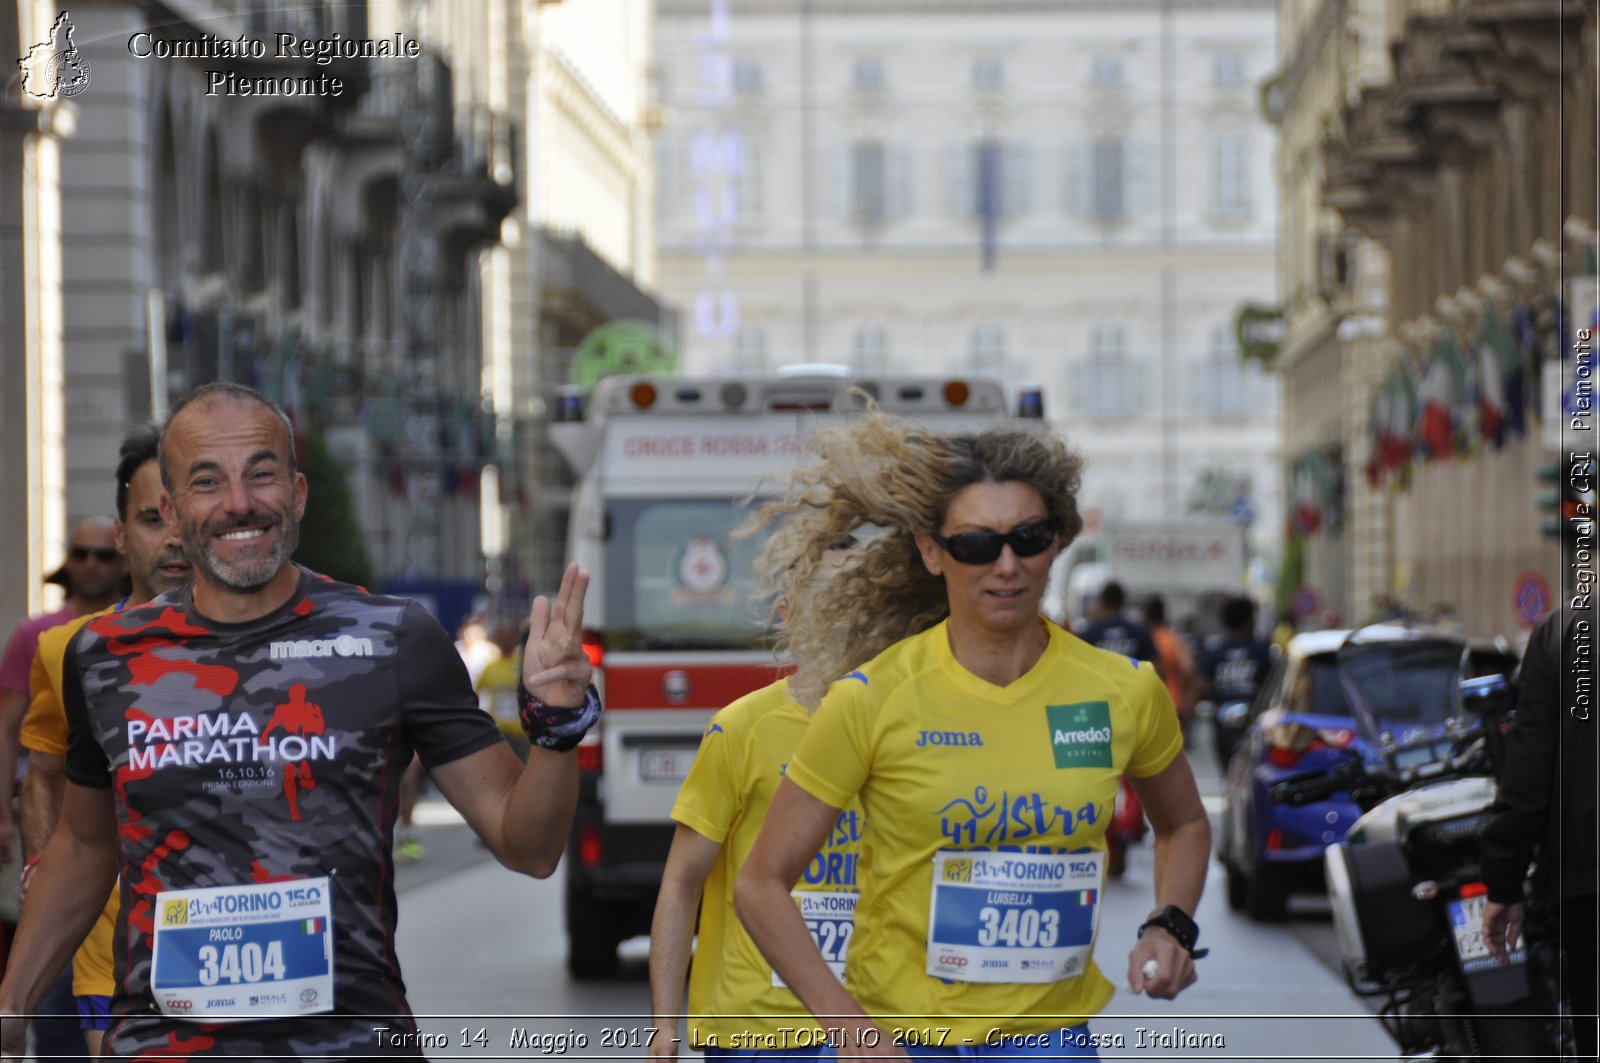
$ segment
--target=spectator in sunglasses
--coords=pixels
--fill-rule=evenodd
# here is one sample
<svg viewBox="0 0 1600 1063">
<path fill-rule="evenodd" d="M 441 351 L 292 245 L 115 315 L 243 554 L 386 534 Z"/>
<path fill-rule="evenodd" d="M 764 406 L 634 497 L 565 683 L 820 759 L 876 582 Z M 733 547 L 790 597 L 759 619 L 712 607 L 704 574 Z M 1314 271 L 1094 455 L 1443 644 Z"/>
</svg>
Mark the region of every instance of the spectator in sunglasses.
<svg viewBox="0 0 1600 1063">
<path fill-rule="evenodd" d="M 42 631 L 107 607 L 115 600 L 127 567 L 115 546 L 115 521 L 99 516 L 85 519 L 76 526 L 69 541 L 66 560 L 60 571 L 70 592 L 61 608 L 28 617 L 13 630 L 0 661 L 0 865 L 6 864 L 17 832 L 12 807 L 21 765 L 18 758 L 20 733 L 28 702 L 30 670 Z"/>
<path fill-rule="evenodd" d="M 829 1032 L 840 1052 L 945 1061 L 960 1053 L 1098 1058 L 1087 1023 L 1114 993 L 1092 955 L 1104 869 L 1105 833 L 1123 774 L 1130 777 L 1156 831 L 1156 905 L 1128 954 L 1126 976 L 1134 990 L 1169 1000 L 1195 980 L 1195 911 L 1206 871 L 1210 834 L 1168 692 L 1152 665 L 1100 650 L 1046 622 L 1038 613 L 1051 563 L 1083 527 L 1076 500 L 1082 460 L 1044 433 L 997 428 L 978 435 L 939 435 L 876 414 L 812 437 L 814 462 L 795 475 L 784 500 L 764 506 L 759 519 L 779 523 L 762 556 L 765 591 L 792 609 L 781 638 L 799 665 L 789 688 L 815 714 L 787 768 L 735 890 L 737 913 L 778 974 Z M 830 970 L 789 893 L 846 805 L 859 798 L 864 818 L 860 888 L 845 984 Z M 831 577 L 822 566 L 824 546 L 863 523 L 885 529 Z"/>
<path fill-rule="evenodd" d="M 61 608 L 29 617 L 15 628 L 0 659 L 0 866 L 5 866 L 13 854 L 21 856 L 13 803 L 26 762 L 21 756 L 21 730 L 28 706 L 30 673 L 42 632 L 105 608 L 117 600 L 126 574 L 126 564 L 116 547 L 114 520 L 97 515 L 83 520 L 72 531 L 64 563 L 46 580 L 65 587 L 68 594 Z M 87 1049 L 74 1019 L 48 1020 L 35 1032 L 40 1055 L 82 1055 Z M 64 998 L 70 1005 L 70 992 Z"/>
</svg>

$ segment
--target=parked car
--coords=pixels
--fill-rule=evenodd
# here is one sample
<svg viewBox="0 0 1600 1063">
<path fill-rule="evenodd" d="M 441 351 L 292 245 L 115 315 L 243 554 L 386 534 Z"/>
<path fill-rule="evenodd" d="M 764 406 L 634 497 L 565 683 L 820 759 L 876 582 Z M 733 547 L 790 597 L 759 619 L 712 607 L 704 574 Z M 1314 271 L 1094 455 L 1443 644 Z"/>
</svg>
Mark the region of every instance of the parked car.
<svg viewBox="0 0 1600 1063">
<path fill-rule="evenodd" d="M 1294 806 L 1273 801 L 1271 788 L 1284 781 L 1331 769 L 1355 755 L 1375 764 L 1377 736 L 1363 731 L 1354 715 L 1336 664 L 1337 651 L 1353 633 L 1345 629 L 1303 633 L 1292 637 L 1254 702 L 1228 767 L 1223 818 L 1216 846 L 1226 873 L 1228 905 L 1260 920 L 1282 919 L 1291 893 L 1323 890 L 1323 849 L 1341 840 L 1362 811 L 1347 793 L 1339 792 L 1322 801 Z M 1441 728 L 1455 713 L 1460 680 L 1474 676 L 1511 673 L 1517 657 L 1504 640 L 1467 640 L 1432 628 L 1385 624 L 1363 628 L 1353 637 L 1393 646 L 1398 678 L 1392 697 L 1379 707 L 1379 724 L 1412 733 L 1418 729 Z"/>
</svg>

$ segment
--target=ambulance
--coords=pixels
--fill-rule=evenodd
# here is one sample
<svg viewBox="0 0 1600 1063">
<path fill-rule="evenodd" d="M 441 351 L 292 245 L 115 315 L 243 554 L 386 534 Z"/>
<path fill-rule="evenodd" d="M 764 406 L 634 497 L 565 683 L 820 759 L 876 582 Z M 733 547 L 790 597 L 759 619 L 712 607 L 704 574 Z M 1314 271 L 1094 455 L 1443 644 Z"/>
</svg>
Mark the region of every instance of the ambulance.
<svg viewBox="0 0 1600 1063">
<path fill-rule="evenodd" d="M 1007 392 L 997 380 L 860 374 L 837 366 L 810 365 L 764 376 L 679 377 L 621 376 L 602 379 L 586 402 L 577 394 L 561 395 L 550 436 L 578 478 L 569 525 L 568 556 L 591 573 L 583 638 L 606 703 L 602 722 L 579 748 L 580 802 L 565 864 L 567 963 L 574 978 L 606 977 L 618 970 L 618 944 L 648 930 L 674 827 L 670 811 L 712 713 L 783 674 L 772 648 L 765 603 L 755 600 L 755 565 L 763 541 L 731 534 L 751 511 L 742 499 L 780 494 L 788 474 L 806 459 L 805 441 L 814 428 L 860 412 L 868 395 L 881 410 L 940 430 L 973 431 L 1008 417 Z M 1019 416 L 1042 417 L 1042 399 L 1035 388 L 1019 394 Z"/>
</svg>

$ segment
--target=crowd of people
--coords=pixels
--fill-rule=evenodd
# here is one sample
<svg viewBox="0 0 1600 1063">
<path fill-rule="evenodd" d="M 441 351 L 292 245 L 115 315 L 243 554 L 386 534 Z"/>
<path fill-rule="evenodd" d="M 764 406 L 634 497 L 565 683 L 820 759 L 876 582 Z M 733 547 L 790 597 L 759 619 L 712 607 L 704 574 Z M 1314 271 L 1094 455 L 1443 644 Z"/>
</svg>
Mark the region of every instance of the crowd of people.
<svg viewBox="0 0 1600 1063">
<path fill-rule="evenodd" d="M 1123 980 L 1134 992 L 1172 1001 L 1198 978 L 1197 912 L 1211 850 L 1210 829 L 1185 749 L 1197 703 L 1252 697 L 1271 663 L 1248 599 L 1222 609 L 1223 636 L 1200 648 L 1169 624 L 1160 597 L 1131 620 L 1123 587 L 1107 584 L 1090 619 L 1073 633 L 1040 615 L 1051 564 L 1080 532 L 1080 458 L 1051 434 L 1001 427 L 970 435 L 940 434 L 874 413 L 812 435 L 810 461 L 743 531 L 766 536 L 758 573 L 790 675 L 715 714 L 672 811 L 676 829 L 651 929 L 652 1058 L 673 1059 L 685 1043 L 711 1057 L 1099 1058 L 1092 1023 Z M 308 498 L 284 412 L 250 388 L 214 383 L 189 394 L 163 423 L 130 432 L 115 465 L 115 517 L 75 528 L 63 573 L 67 606 L 26 622 L 9 642 L 0 674 L 0 858 L 19 843 L 25 864 L 20 922 L 0 980 L 0 1057 L 20 1058 L 28 1014 L 76 1011 L 91 1054 L 332 1058 L 419 1053 L 394 949 L 396 843 L 422 770 L 504 865 L 537 877 L 552 873 L 566 843 L 578 792 L 574 749 L 602 712 L 580 639 L 588 574 L 570 565 L 554 598 L 536 598 L 524 629 L 465 625 L 453 641 L 418 605 L 329 580 L 291 561 Z M 1099 938 L 1107 824 L 1126 779 L 1154 830 L 1153 906 L 1132 941 Z M 1541 819 L 1530 803 L 1510 803 L 1492 900 L 1498 950 L 1518 930 L 1518 884 Z M 283 992 L 238 994 L 222 986 L 250 947 Z M 16 749 L 29 750 L 19 837 L 10 802 Z M 367 1016 L 382 1016 L 397 1033 L 375 1044 Z"/>
<path fill-rule="evenodd" d="M 602 711 L 580 638 L 587 573 L 569 565 L 556 596 L 533 602 L 516 698 L 528 755 L 521 761 L 485 712 L 448 635 L 418 605 L 326 579 L 292 562 L 309 489 L 295 462 L 292 427 L 281 409 L 248 387 L 213 383 L 180 401 L 159 430 L 154 461 L 133 458 L 141 438 L 130 437 L 117 473 L 118 519 L 105 535 L 69 552 L 74 603 L 41 631 L 81 617 L 77 628 L 22 650 L 45 678 L 33 691 L 42 727 L 28 732 L 60 764 L 59 805 L 47 815 L 26 804 L 24 821 L 40 815 L 44 847 L 29 858 L 21 916 L 0 986 L 0 1057 L 21 1058 L 28 1024 L 74 953 L 93 951 L 113 887 L 118 892 L 113 986 L 83 981 L 77 1010 L 107 1057 L 224 1055 L 259 1058 L 349 1058 L 384 1050 L 415 1056 L 416 1038 L 394 949 L 396 918 L 392 847 L 401 777 L 414 756 L 495 857 L 514 870 L 547 877 L 560 859 L 577 799 L 575 747 Z M 230 990 L 242 965 L 271 973 L 272 993 Z M 374 1043 L 369 1016 L 383 1015 L 395 1036 Z M 112 603 L 125 559 L 133 587 Z"/>
</svg>

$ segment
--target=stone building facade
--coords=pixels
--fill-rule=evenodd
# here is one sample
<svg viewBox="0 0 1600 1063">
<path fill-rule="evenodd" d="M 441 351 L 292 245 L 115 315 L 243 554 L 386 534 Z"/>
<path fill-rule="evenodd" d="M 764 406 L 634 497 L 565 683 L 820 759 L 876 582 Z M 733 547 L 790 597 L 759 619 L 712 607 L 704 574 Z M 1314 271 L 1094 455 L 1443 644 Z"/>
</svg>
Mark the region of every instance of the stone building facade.
<svg viewBox="0 0 1600 1063">
<path fill-rule="evenodd" d="M 643 86 L 651 39 L 648 0 L 603 0 L 581 5 L 375 1 L 370 3 L 87 0 L 71 7 L 72 51 L 89 75 L 72 97 L 35 99 L 11 87 L 0 113 L 0 279 L 1 504 L 22 517 L 0 588 L 0 627 L 44 605 L 39 580 L 58 562 L 68 522 L 113 507 L 109 475 L 120 435 L 199 383 L 220 378 L 252 383 L 282 401 L 328 462 L 342 469 L 373 575 L 384 584 L 428 595 L 432 584 L 469 602 L 476 588 L 521 593 L 559 570 L 563 545 L 558 511 L 543 539 L 527 534 L 541 490 L 564 499 L 554 458 L 539 447 L 545 399 L 562 380 L 549 352 L 614 316 L 660 317 L 655 302 L 640 291 L 655 263 Z M 67 39 L 50 40 L 61 11 L 30 1 L 0 24 L 18 56 L 42 40 L 51 55 L 68 50 Z M 279 55 L 279 33 L 337 48 Z M 352 57 L 342 53 L 354 41 L 388 42 L 391 51 Z M 235 56 L 218 41 L 260 41 L 262 56 Z"/>
<path fill-rule="evenodd" d="M 1257 84 L 1274 69 L 1274 3 L 1131 0 L 880 0 L 869 5 L 832 0 L 660 0 L 658 21 L 660 289 L 682 309 L 683 363 L 692 370 L 768 370 L 800 361 L 846 363 L 862 369 L 997 374 L 1011 384 L 1042 384 L 1049 421 L 1087 456 L 1084 497 L 1091 519 L 1169 517 L 1198 509 L 1250 518 L 1257 554 L 1275 557 L 1282 522 L 1276 379 L 1240 359 L 1233 325 L 1241 303 L 1274 301 L 1277 198 L 1271 171 L 1274 135 L 1258 109 Z"/>
<path fill-rule="evenodd" d="M 1467 0 L 1306 0 L 1281 7 L 1283 66 L 1268 95 L 1282 134 L 1284 340 L 1276 363 L 1283 375 L 1290 515 L 1303 557 L 1302 583 L 1347 620 L 1364 620 L 1397 608 L 1454 614 L 1470 632 L 1513 635 L 1561 593 L 1561 540 L 1544 534 L 1539 469 L 1585 441 L 1562 430 L 1561 376 L 1572 371 L 1571 332 L 1594 308 L 1579 295 L 1594 270 L 1595 3 L 1510 4 Z"/>
</svg>

